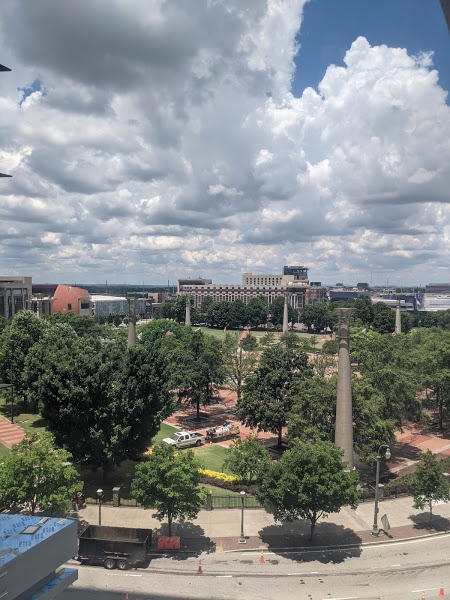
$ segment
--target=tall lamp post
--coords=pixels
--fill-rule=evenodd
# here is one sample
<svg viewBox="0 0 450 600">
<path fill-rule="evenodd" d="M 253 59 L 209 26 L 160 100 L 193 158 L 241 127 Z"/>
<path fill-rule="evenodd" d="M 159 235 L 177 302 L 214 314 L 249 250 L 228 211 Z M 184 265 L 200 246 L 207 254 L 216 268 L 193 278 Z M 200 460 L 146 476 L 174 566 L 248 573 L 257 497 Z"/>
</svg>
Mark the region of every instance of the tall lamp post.
<svg viewBox="0 0 450 600">
<path fill-rule="evenodd" d="M 246 495 L 245 491 L 241 491 L 240 493 L 241 501 L 241 534 L 239 539 L 239 543 L 246 543 L 246 540 L 244 534 L 244 505 L 245 495 Z"/>
<path fill-rule="evenodd" d="M 99 526 L 101 526 L 101 503 L 103 496 L 103 489 L 99 488 L 97 491 L 97 495 L 99 500 Z"/>
<path fill-rule="evenodd" d="M 379 448 L 377 458 L 376 474 L 375 495 L 374 520 L 372 532 L 372 535 L 376 537 L 379 535 L 378 520 L 378 509 L 379 489 L 380 463 L 382 458 L 381 453 L 383 448 L 387 449 L 384 454 L 384 458 L 389 459 L 391 455 L 390 449 L 388 445 L 381 445 Z"/>
</svg>

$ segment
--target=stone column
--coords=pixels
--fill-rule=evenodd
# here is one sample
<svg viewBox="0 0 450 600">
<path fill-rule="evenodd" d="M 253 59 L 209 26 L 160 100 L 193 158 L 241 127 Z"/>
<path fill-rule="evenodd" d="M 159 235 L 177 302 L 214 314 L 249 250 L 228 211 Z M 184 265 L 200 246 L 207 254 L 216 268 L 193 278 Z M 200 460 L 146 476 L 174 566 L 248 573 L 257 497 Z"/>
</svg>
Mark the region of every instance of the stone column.
<svg viewBox="0 0 450 600">
<path fill-rule="evenodd" d="M 401 320 L 400 299 L 400 295 L 396 295 L 396 312 L 395 327 L 395 331 L 396 335 L 400 335 L 401 333 Z"/>
<path fill-rule="evenodd" d="M 284 333 L 288 331 L 288 297 L 286 293 L 284 300 L 284 306 L 283 321 L 282 332 Z"/>
<path fill-rule="evenodd" d="M 43 305 L 42 294 L 38 294 L 36 295 L 37 311 L 37 318 L 40 319 L 42 318 L 43 310 Z"/>
<path fill-rule="evenodd" d="M 128 349 L 134 346 L 136 342 L 136 298 L 134 297 L 127 298 L 129 307 L 129 311 L 128 334 Z"/>
<path fill-rule="evenodd" d="M 187 326 L 191 326 L 191 322 L 190 311 L 191 305 L 190 298 L 190 294 L 186 294 L 186 305 L 185 324 Z"/>
<path fill-rule="evenodd" d="M 351 369 L 349 349 L 350 335 L 350 326 L 351 316 L 355 309 L 349 308 L 340 308 L 336 310 L 339 322 L 338 328 L 339 344 L 338 367 L 338 380 L 337 393 L 336 416 L 335 444 L 341 448 L 344 452 L 343 460 L 348 463 L 348 469 L 353 469 L 354 464 L 353 459 L 353 428 L 352 405 L 351 376 Z"/>
</svg>

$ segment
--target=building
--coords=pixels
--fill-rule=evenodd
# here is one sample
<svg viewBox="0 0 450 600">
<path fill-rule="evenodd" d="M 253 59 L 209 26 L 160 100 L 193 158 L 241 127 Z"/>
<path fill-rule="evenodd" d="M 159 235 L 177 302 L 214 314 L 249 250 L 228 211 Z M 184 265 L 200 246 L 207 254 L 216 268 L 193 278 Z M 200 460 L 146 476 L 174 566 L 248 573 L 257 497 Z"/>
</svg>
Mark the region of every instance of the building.
<svg viewBox="0 0 450 600">
<path fill-rule="evenodd" d="M 450 310 L 450 294 L 434 294 L 426 293 L 424 294 L 417 294 L 417 310 L 421 312 L 434 312 L 441 311 Z"/>
<path fill-rule="evenodd" d="M 328 294 L 330 301 L 338 301 L 342 300 L 344 301 L 353 298 L 355 299 L 361 296 L 370 296 L 370 292 L 366 289 L 346 287 L 341 284 L 337 284 L 336 287 L 328 289 Z"/>
<path fill-rule="evenodd" d="M 53 299 L 53 306 L 52 313 L 62 312 L 63 313 L 72 312 L 75 314 L 85 316 L 92 316 L 92 304 L 89 293 L 86 289 L 78 287 L 59 284 L 56 289 Z"/>
<path fill-rule="evenodd" d="M 67 561 L 77 555 L 77 521 L 70 519 L 19 515 L 0 514 L 0 598 L 6 600 L 48 600 L 53 599 L 78 579 L 78 569 L 59 567 Z"/>
<path fill-rule="evenodd" d="M 450 284 L 448 283 L 430 283 L 425 286 L 425 294 L 441 294 L 450 295 Z"/>
<path fill-rule="evenodd" d="M 10 277 L 0 277 L 0 315 L 7 319 L 12 318 L 21 310 L 26 310 L 31 308 L 32 287 L 32 278 L 24 276 L 12 276 Z"/>
<path fill-rule="evenodd" d="M 414 312 L 416 309 L 416 297 L 412 294 L 399 294 L 394 293 L 390 294 L 377 294 L 370 296 L 373 304 L 380 302 L 382 302 L 388 306 L 393 310 L 396 311 L 397 295 L 400 300 L 400 312 Z"/>
<path fill-rule="evenodd" d="M 129 309 L 127 298 L 123 296 L 117 296 L 99 295 L 95 294 L 90 297 L 92 305 L 92 314 L 97 317 L 119 316 L 123 317 L 128 315 Z M 136 298 L 136 314 L 144 316 L 148 310 L 148 306 L 145 305 L 149 301 L 144 298 Z"/>
<path fill-rule="evenodd" d="M 250 272 L 242 274 L 242 284 L 212 284 L 212 280 L 196 279 L 198 280 L 180 279 L 178 283 L 178 294 L 190 294 L 194 301 L 194 307 L 200 308 L 204 298 L 209 297 L 215 302 L 240 300 L 246 305 L 252 298 L 262 296 L 267 300 L 269 306 L 277 297 L 287 295 L 291 305 L 301 313 L 306 305 L 310 303 L 311 299 L 310 285 L 308 279 L 308 268 L 301 266 L 284 266 L 282 274 L 254 274 Z M 326 297 L 326 290 L 320 286 L 313 293 L 314 298 Z"/>
</svg>

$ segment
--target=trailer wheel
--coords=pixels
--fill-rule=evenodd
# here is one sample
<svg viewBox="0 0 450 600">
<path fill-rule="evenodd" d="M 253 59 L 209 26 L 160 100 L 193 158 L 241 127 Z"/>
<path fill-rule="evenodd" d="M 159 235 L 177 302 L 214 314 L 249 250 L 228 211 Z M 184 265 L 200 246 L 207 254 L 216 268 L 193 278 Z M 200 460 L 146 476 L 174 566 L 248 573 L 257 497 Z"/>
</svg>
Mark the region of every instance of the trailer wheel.
<svg viewBox="0 0 450 600">
<path fill-rule="evenodd" d="M 120 560 L 117 562 L 117 566 L 119 570 L 126 570 L 129 568 L 129 564 L 128 564 L 127 560 Z"/>
<path fill-rule="evenodd" d="M 201 444 L 201 440 L 197 440 L 196 442 L 196 446 L 199 447 Z"/>
<path fill-rule="evenodd" d="M 104 567 L 109 570 L 111 570 L 115 568 L 116 564 L 114 560 L 110 558 L 108 558 L 104 560 Z"/>
</svg>

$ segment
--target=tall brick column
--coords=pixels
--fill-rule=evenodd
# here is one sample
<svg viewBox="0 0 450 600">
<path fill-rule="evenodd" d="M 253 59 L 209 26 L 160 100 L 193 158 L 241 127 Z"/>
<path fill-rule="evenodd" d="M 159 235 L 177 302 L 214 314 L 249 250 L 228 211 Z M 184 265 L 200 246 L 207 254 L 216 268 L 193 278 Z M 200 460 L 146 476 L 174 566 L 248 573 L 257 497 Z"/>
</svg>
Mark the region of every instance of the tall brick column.
<svg viewBox="0 0 450 600">
<path fill-rule="evenodd" d="M 186 294 L 186 305 L 185 324 L 187 326 L 191 326 L 191 322 L 190 311 L 191 305 L 190 298 L 190 294 Z"/>
<path fill-rule="evenodd" d="M 351 316 L 355 309 L 348 308 L 340 308 L 336 310 L 339 322 L 338 328 L 339 344 L 338 367 L 338 380 L 337 393 L 336 416 L 335 444 L 344 450 L 343 460 L 348 463 L 348 468 L 352 470 L 354 465 L 353 458 L 353 428 L 352 405 L 351 376 L 351 369 L 349 348 L 350 338 L 350 328 Z"/>
<path fill-rule="evenodd" d="M 287 293 L 284 298 L 284 305 L 283 322 L 282 331 L 283 333 L 288 331 L 288 298 Z"/>
<path fill-rule="evenodd" d="M 401 333 L 401 321 L 400 300 L 400 296 L 396 294 L 396 314 L 395 327 L 395 331 L 396 335 L 400 335 Z"/>
<path fill-rule="evenodd" d="M 128 334 L 128 344 L 127 342 L 128 348 L 135 346 L 136 341 L 136 298 L 134 297 L 127 298 L 129 309 Z"/>
</svg>

